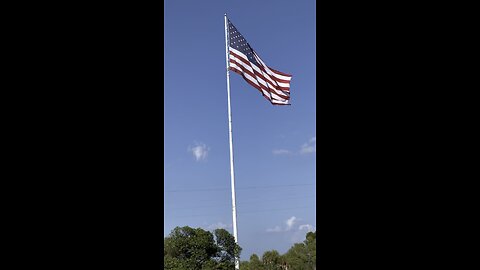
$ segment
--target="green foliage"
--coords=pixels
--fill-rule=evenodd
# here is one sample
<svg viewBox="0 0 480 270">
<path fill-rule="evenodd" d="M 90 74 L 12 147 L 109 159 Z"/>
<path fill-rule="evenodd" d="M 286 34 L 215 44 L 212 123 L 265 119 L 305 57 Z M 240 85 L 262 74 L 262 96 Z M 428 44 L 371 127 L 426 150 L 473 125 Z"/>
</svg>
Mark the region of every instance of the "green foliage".
<svg viewBox="0 0 480 270">
<path fill-rule="evenodd" d="M 290 270 L 307 270 L 314 269 L 316 264 L 316 233 L 309 232 L 306 236 L 306 240 L 302 243 L 298 243 L 294 244 L 294 246 L 289 249 L 285 255 L 285 259 Z"/>
<path fill-rule="evenodd" d="M 286 260 L 289 266 L 289 269 L 295 270 L 308 269 L 307 266 L 307 257 L 306 253 L 307 253 L 305 245 L 301 243 L 296 243 L 293 247 L 289 249 L 287 253 L 285 254 Z"/>
<path fill-rule="evenodd" d="M 216 245 L 212 234 L 199 228 L 195 229 L 188 227 L 177 227 L 171 232 L 169 236 L 164 239 L 164 256 L 170 262 L 180 261 L 182 265 L 186 269 L 201 269 L 204 264 L 217 254 L 218 248 Z M 177 260 L 171 260 L 169 257 Z"/>
<path fill-rule="evenodd" d="M 249 261 L 241 261 L 240 264 L 240 269 L 245 270 L 253 270 L 253 268 L 251 268 L 251 265 Z"/>
<path fill-rule="evenodd" d="M 213 234 L 200 228 L 193 228 L 186 226 L 184 227 L 177 227 L 171 232 L 169 236 L 164 239 L 164 269 L 175 270 L 225 270 L 234 268 L 235 255 L 240 256 L 241 248 L 235 242 L 234 237 L 227 231 L 223 229 L 216 229 Z"/>
<path fill-rule="evenodd" d="M 219 253 L 218 255 L 220 262 L 227 263 L 233 263 L 233 267 L 235 260 L 235 256 L 239 257 L 241 252 L 241 247 L 235 243 L 235 238 L 229 232 L 224 229 L 216 229 L 214 232 L 216 243 L 219 249 Z"/>
<path fill-rule="evenodd" d="M 234 269 L 235 256 L 239 257 L 242 249 L 235 243 L 235 239 L 229 232 L 224 229 L 217 229 L 212 233 L 199 228 L 186 227 L 176 227 L 164 241 L 164 269 L 171 270 L 227 270 Z M 304 242 L 295 244 L 284 254 L 281 256 L 277 250 L 265 251 L 261 259 L 256 254 L 252 254 L 249 261 L 242 261 L 240 264 L 240 269 L 245 270 L 311 270 L 315 269 L 316 261 L 316 232 L 307 232 Z"/>
<path fill-rule="evenodd" d="M 316 264 L 316 232 L 308 232 L 306 236 L 306 240 L 304 241 L 305 247 L 306 245 L 307 259 L 308 265 L 312 267 L 313 268 Z"/>
<path fill-rule="evenodd" d="M 273 250 L 271 251 L 267 251 L 263 254 L 262 258 L 263 266 L 264 264 L 266 270 L 280 270 L 281 268 L 281 259 L 280 255 L 277 250 Z"/>
<path fill-rule="evenodd" d="M 277 250 L 268 251 L 264 252 L 261 261 L 255 253 L 250 257 L 250 261 L 241 262 L 241 270 L 282 270 L 286 269 L 291 270 L 311 270 L 316 269 L 316 232 L 308 232 L 304 242 L 294 244 L 284 255 L 280 255 Z"/>
<path fill-rule="evenodd" d="M 189 269 L 192 268 L 188 266 L 187 263 L 182 260 L 168 256 L 164 256 L 164 269 L 175 270 L 180 270 Z"/>
<path fill-rule="evenodd" d="M 252 254 L 250 257 L 250 268 L 253 270 L 263 270 L 265 269 L 263 264 L 260 260 L 258 256 L 256 254 Z"/>
</svg>

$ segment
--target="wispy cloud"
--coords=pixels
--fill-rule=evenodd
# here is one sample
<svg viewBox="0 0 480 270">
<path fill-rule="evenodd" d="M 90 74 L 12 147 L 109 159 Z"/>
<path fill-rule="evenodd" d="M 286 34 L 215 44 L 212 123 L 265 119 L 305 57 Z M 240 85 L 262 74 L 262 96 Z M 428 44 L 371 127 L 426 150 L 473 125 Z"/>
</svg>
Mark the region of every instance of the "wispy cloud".
<svg viewBox="0 0 480 270">
<path fill-rule="evenodd" d="M 267 228 L 265 232 L 272 233 L 283 233 L 290 238 L 291 243 L 298 243 L 304 241 L 307 233 L 316 231 L 316 227 L 310 224 L 303 224 L 296 226 L 302 219 L 292 216 L 284 221 L 285 227 L 283 228 L 278 225 L 272 228 Z"/>
<path fill-rule="evenodd" d="M 274 155 L 279 155 L 290 154 L 291 152 L 291 151 L 283 149 L 276 149 L 272 151 Z"/>
<path fill-rule="evenodd" d="M 273 228 L 267 228 L 267 230 L 265 231 L 270 232 L 280 232 L 283 230 L 279 227 L 281 226 L 276 225 L 278 226 L 276 226 Z"/>
<path fill-rule="evenodd" d="M 193 155 L 196 161 L 206 160 L 208 153 L 210 150 L 209 146 L 208 148 L 204 143 L 195 143 L 195 146 L 193 147 L 189 147 L 188 151 L 192 152 Z"/>
<path fill-rule="evenodd" d="M 286 222 L 287 228 L 286 226 L 286 231 L 287 231 L 291 230 L 297 219 L 295 216 L 293 216 L 287 220 L 286 220 L 285 224 Z"/>
<path fill-rule="evenodd" d="M 269 228 L 265 231 L 270 232 L 281 232 L 290 231 L 298 220 L 299 219 L 294 216 L 291 217 L 285 221 L 286 227 L 283 229 L 279 226 L 278 225 L 273 228 Z"/>
<path fill-rule="evenodd" d="M 271 152 L 275 155 L 279 155 L 296 154 L 294 155 L 301 154 L 306 154 L 315 153 L 316 151 L 316 136 L 310 138 L 306 143 L 302 144 L 299 151 L 293 151 L 286 149 L 275 149 Z"/>
<path fill-rule="evenodd" d="M 208 230 L 222 229 L 226 229 L 232 227 L 231 225 L 228 225 L 221 222 L 217 222 L 217 223 L 212 224 L 208 226 L 207 227 Z"/>
<path fill-rule="evenodd" d="M 315 227 L 313 225 L 307 224 L 303 224 L 305 225 L 301 225 L 297 228 L 300 230 L 304 230 L 308 232 L 312 232 L 315 231 Z"/>
<path fill-rule="evenodd" d="M 312 137 L 307 143 L 304 143 L 301 147 L 300 153 L 302 154 L 315 153 L 316 151 L 316 137 Z"/>
<path fill-rule="evenodd" d="M 315 226 L 308 224 L 303 224 L 298 227 L 298 230 L 295 231 L 291 237 L 291 241 L 292 243 L 296 243 L 304 241 L 307 233 L 316 231 L 316 230 Z"/>
</svg>

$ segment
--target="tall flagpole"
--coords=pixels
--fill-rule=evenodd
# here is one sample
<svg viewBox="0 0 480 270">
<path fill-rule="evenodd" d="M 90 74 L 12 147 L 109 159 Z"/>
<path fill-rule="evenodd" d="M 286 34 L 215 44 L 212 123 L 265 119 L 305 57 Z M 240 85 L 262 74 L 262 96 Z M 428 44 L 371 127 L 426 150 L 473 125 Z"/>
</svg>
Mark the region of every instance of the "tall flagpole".
<svg viewBox="0 0 480 270">
<path fill-rule="evenodd" d="M 233 154 L 232 130 L 231 104 L 230 106 L 230 92 L 229 69 L 229 55 L 228 36 L 228 32 L 227 15 L 225 13 L 225 32 L 226 54 L 226 67 L 227 87 L 228 107 L 229 129 L 229 134 L 230 156 L 230 166 L 231 180 L 232 202 L 233 229 L 235 241 L 238 245 L 237 224 L 236 206 L 235 191 L 234 171 Z M 239 269 L 239 258 L 235 255 L 235 269 Z"/>
</svg>

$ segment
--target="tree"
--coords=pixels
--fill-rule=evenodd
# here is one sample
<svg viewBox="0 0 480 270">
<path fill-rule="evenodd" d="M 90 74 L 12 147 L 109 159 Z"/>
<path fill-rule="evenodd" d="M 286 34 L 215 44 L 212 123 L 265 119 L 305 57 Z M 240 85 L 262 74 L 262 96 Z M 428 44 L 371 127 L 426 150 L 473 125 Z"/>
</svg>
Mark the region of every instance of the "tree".
<svg viewBox="0 0 480 270">
<path fill-rule="evenodd" d="M 228 268 L 234 267 L 235 259 L 236 256 L 239 257 L 241 252 L 241 247 L 235 243 L 235 238 L 227 230 L 223 229 L 216 229 L 214 232 L 216 243 L 219 249 L 217 256 L 220 263 L 227 265 Z"/>
<path fill-rule="evenodd" d="M 289 249 L 285 255 L 289 270 L 305 270 L 309 269 L 306 264 L 307 260 L 307 254 L 305 246 L 303 243 L 297 243 Z"/>
<path fill-rule="evenodd" d="M 263 263 L 260 260 L 258 256 L 259 255 L 253 254 L 250 257 L 250 269 L 255 270 L 265 270 Z"/>
<path fill-rule="evenodd" d="M 183 227 L 177 227 L 173 229 L 169 236 L 164 239 L 164 269 L 175 270 L 224 270 L 234 268 L 235 255 L 240 256 L 241 248 L 235 242 L 234 237 L 227 231 L 223 229 L 216 229 L 213 234 L 200 228 L 195 229 L 187 226 Z"/>
<path fill-rule="evenodd" d="M 254 270 L 253 267 L 252 269 L 249 261 L 241 261 L 240 264 L 240 269 L 245 270 Z"/>
<path fill-rule="evenodd" d="M 316 263 L 316 232 L 310 232 L 306 234 L 306 240 L 302 243 L 298 243 L 294 244 L 294 246 L 290 248 L 284 256 L 289 270 L 310 270 L 315 269 Z"/>
<path fill-rule="evenodd" d="M 262 257 L 263 266 L 264 265 L 266 270 L 280 270 L 282 269 L 281 264 L 282 266 L 282 262 L 280 254 L 275 250 L 271 250 L 273 251 L 265 251 Z"/>
<path fill-rule="evenodd" d="M 218 246 L 215 243 L 212 233 L 211 233 L 200 228 L 194 229 L 187 226 L 183 227 L 177 227 L 171 232 L 169 236 L 164 239 L 164 254 L 165 260 L 164 269 L 183 269 L 188 270 L 190 269 L 195 270 L 202 269 L 204 264 L 216 256 L 219 250 Z M 178 268 L 177 265 L 180 265 L 184 268 Z"/>
<path fill-rule="evenodd" d="M 169 256 L 164 256 L 164 269 L 177 270 L 185 269 L 189 269 L 192 267 L 190 267 L 183 261 L 177 258 L 176 258 Z"/>
<path fill-rule="evenodd" d="M 307 264 L 313 268 L 316 264 L 316 232 L 308 232 L 306 236 L 306 240 L 304 241 L 305 247 L 306 245 L 307 257 Z"/>
</svg>

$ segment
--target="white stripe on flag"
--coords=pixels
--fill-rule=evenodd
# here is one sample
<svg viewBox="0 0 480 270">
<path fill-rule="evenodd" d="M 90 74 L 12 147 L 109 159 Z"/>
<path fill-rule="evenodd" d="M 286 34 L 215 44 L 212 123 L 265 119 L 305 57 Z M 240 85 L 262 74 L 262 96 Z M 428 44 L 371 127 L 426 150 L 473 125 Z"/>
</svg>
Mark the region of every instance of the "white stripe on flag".
<svg viewBox="0 0 480 270">
<path fill-rule="evenodd" d="M 271 84 L 280 86 L 281 87 L 290 87 L 290 83 L 285 83 L 277 81 L 277 79 L 287 80 L 290 81 L 292 77 L 283 76 L 273 72 L 269 67 L 265 65 L 263 61 L 254 53 L 257 60 L 263 67 L 267 72 L 267 74 L 258 67 L 257 66 L 252 64 L 252 66 L 255 70 L 261 74 L 269 80 Z M 234 48 L 230 47 L 230 50 L 234 52 L 236 54 L 242 57 L 245 61 L 250 62 L 247 57 L 247 56 L 242 53 Z M 234 55 L 230 54 L 230 58 L 235 57 Z M 252 71 L 250 68 L 248 70 Z"/>
<path fill-rule="evenodd" d="M 286 93 L 282 91 L 284 90 L 279 89 L 273 84 L 266 82 L 261 78 L 257 76 L 255 76 L 259 83 L 260 83 L 265 87 L 270 89 L 279 95 L 289 95 Z M 255 65 L 248 65 L 242 61 L 237 59 L 236 57 L 232 55 L 230 59 L 236 63 L 238 65 L 240 65 L 252 73 L 255 74 L 252 69 L 252 67 L 256 70 L 258 69 L 258 73 L 259 73 L 265 76 L 265 73 L 256 67 Z"/>
</svg>

